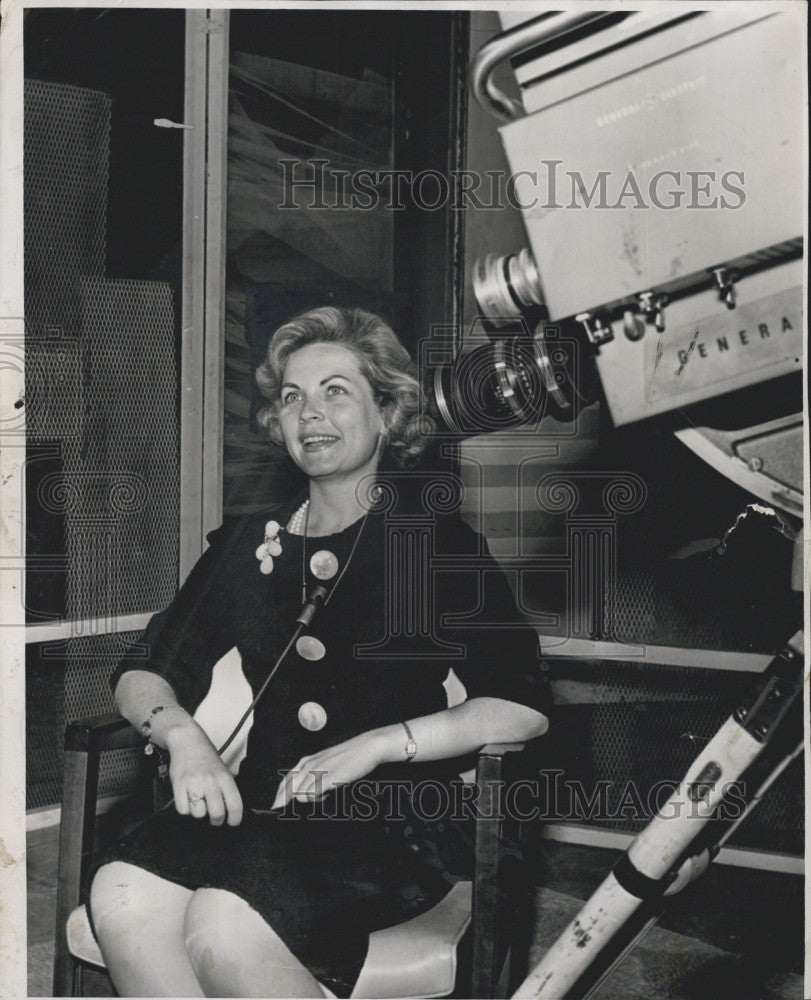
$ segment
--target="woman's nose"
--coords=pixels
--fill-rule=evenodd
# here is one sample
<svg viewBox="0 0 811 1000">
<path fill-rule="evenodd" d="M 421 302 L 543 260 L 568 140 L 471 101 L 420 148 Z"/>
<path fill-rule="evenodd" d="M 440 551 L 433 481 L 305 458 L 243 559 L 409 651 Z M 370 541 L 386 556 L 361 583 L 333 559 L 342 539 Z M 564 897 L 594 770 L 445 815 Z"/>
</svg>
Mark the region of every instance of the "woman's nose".
<svg viewBox="0 0 811 1000">
<path fill-rule="evenodd" d="M 299 415 L 300 422 L 304 422 L 323 419 L 323 414 L 316 401 L 310 398 L 306 398 L 302 406 Z"/>
</svg>

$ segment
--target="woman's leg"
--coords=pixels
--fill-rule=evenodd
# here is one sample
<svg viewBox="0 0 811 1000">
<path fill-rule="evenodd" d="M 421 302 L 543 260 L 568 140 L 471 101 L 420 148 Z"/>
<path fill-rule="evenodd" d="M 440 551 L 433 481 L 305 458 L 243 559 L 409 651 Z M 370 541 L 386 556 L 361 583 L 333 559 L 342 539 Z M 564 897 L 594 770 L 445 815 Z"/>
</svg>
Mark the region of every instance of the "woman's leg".
<svg viewBox="0 0 811 1000">
<path fill-rule="evenodd" d="M 115 861 L 100 867 L 91 885 L 90 902 L 95 933 L 118 995 L 126 997 L 200 997 L 205 996 L 186 952 L 184 926 L 187 907 L 193 895 L 192 891 L 125 862 Z"/>
<path fill-rule="evenodd" d="M 324 996 L 318 982 L 296 958 L 275 932 L 249 904 L 235 894 L 221 889 L 205 888 L 195 892 L 186 910 L 186 948 L 198 981 L 208 996 L 236 997 L 297 998 L 320 998 Z"/>
</svg>

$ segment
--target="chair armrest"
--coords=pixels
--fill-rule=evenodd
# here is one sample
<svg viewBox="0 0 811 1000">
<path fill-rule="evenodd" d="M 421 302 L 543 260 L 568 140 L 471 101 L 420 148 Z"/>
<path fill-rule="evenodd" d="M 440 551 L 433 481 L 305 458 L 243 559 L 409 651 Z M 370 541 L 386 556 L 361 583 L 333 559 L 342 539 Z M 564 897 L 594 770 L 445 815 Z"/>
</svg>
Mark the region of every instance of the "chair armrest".
<svg viewBox="0 0 811 1000">
<path fill-rule="evenodd" d="M 527 744 L 523 742 L 516 742 L 514 743 L 499 743 L 487 744 L 481 748 L 478 754 L 479 758 L 484 756 L 503 757 L 508 753 L 522 751 L 526 748 Z"/>
<path fill-rule="evenodd" d="M 69 723 L 66 728 L 64 746 L 65 750 L 91 753 L 106 750 L 138 747 L 144 743 L 144 738 L 127 720 L 116 712 L 78 719 Z"/>
</svg>

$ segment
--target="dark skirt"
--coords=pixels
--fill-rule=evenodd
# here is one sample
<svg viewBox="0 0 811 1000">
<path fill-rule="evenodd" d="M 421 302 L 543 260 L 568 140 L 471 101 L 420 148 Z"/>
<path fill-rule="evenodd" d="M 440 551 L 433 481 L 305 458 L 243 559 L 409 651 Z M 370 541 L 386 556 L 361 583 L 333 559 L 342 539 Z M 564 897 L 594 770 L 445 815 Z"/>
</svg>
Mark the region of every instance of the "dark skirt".
<svg viewBox="0 0 811 1000">
<path fill-rule="evenodd" d="M 365 960 L 370 932 L 409 920 L 436 905 L 457 881 L 471 877 L 472 865 L 472 831 L 469 820 L 446 818 L 430 822 L 400 803 L 394 816 L 384 810 L 369 819 L 357 818 L 325 805 L 295 806 L 280 814 L 247 810 L 239 828 L 181 816 L 171 806 L 144 822 L 98 859 L 94 869 L 112 860 L 124 861 L 191 889 L 210 887 L 228 890 L 246 900 L 268 923 L 305 967 L 338 996 L 350 996 Z"/>
</svg>

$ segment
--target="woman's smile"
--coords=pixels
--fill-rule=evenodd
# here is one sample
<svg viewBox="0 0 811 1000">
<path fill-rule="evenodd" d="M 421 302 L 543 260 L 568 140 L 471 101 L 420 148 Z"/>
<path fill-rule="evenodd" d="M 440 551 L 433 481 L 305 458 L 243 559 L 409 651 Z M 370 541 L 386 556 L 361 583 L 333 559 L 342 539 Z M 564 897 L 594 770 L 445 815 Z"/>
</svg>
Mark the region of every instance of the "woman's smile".
<svg viewBox="0 0 811 1000">
<path fill-rule="evenodd" d="M 336 435 L 314 434 L 307 434 L 300 437 L 302 445 L 305 451 L 310 452 L 325 450 L 337 442 L 339 439 Z"/>
</svg>

